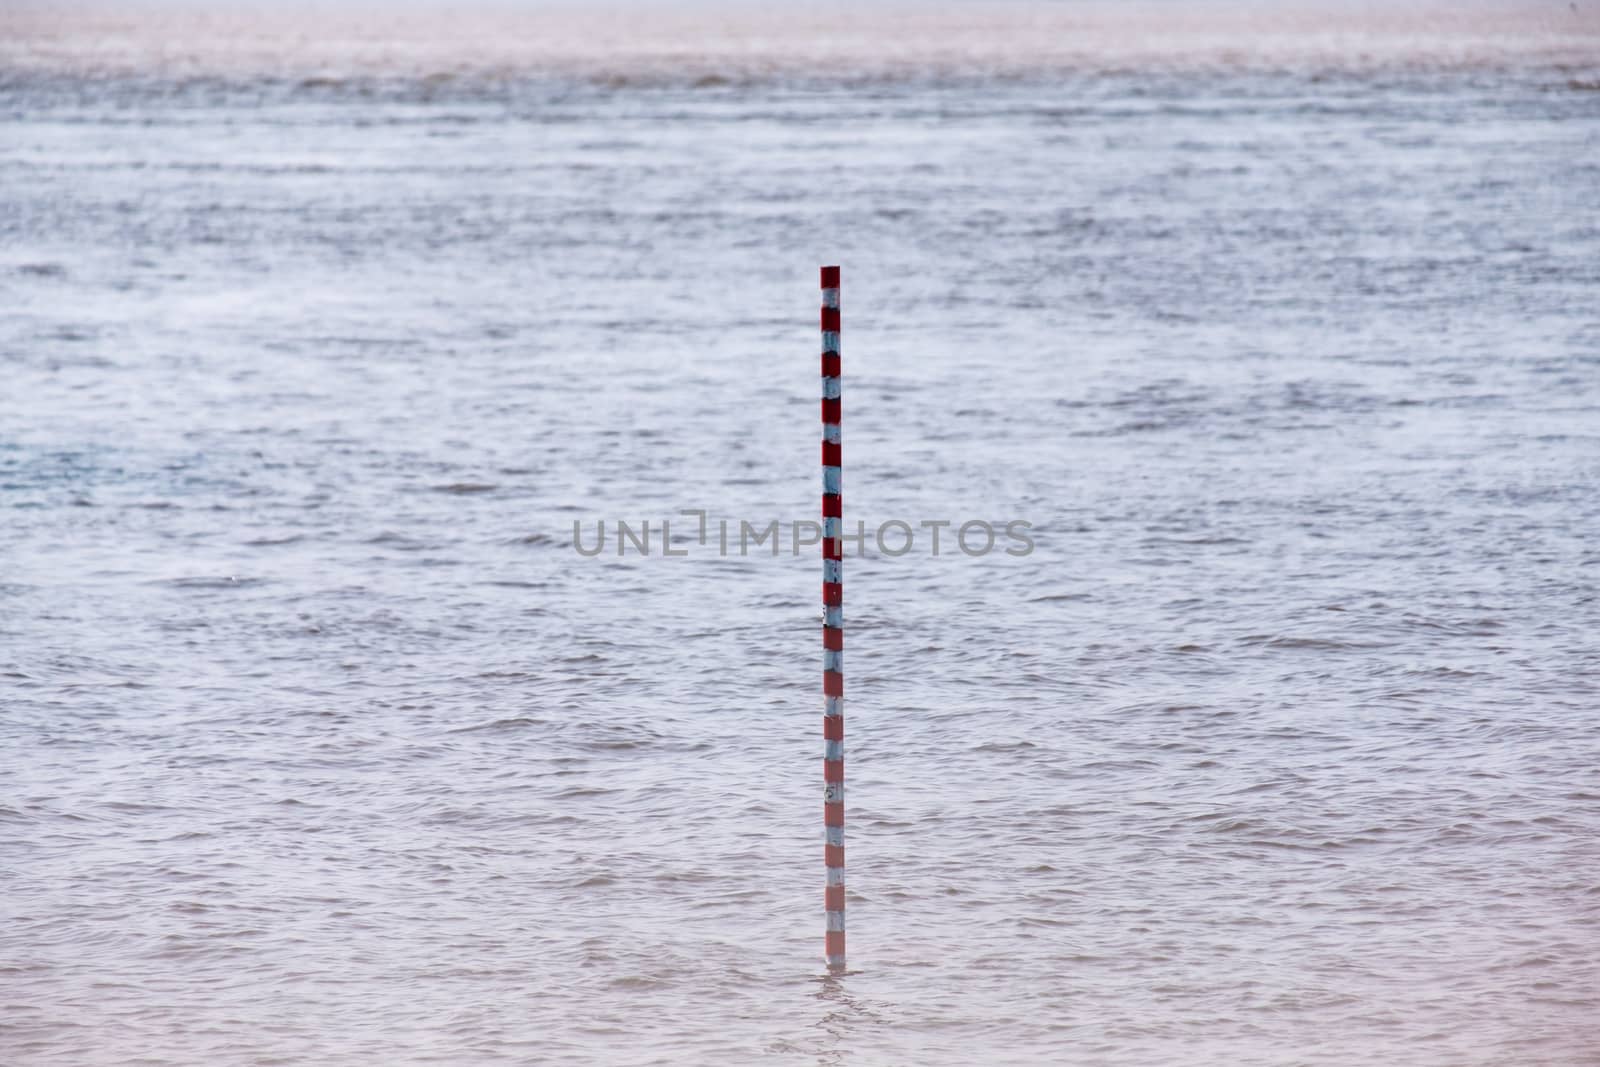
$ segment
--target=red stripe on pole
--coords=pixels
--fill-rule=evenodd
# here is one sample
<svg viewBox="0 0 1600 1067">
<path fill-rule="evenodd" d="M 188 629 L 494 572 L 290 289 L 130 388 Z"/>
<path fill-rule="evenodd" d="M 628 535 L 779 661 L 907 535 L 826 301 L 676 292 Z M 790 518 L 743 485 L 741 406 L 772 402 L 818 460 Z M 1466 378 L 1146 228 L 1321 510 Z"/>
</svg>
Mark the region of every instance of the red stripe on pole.
<svg viewBox="0 0 1600 1067">
<path fill-rule="evenodd" d="M 825 582 L 822 585 L 822 599 L 825 606 L 842 606 L 842 584 Z"/>
<path fill-rule="evenodd" d="M 844 827 L 844 808 L 842 802 L 832 804 L 825 804 L 825 826 L 832 827 Z"/>
<path fill-rule="evenodd" d="M 825 782 L 843 782 L 844 778 L 844 766 L 843 761 L 832 761 L 824 760 L 824 776 Z"/>
<path fill-rule="evenodd" d="M 821 312 L 821 330 L 837 332 L 840 330 L 840 313 L 838 308 L 822 307 Z"/>
<path fill-rule="evenodd" d="M 823 627 L 823 643 L 825 650 L 838 651 L 843 650 L 843 632 L 841 628 Z"/>
<path fill-rule="evenodd" d="M 821 271 L 821 289 L 836 288 L 840 287 L 840 268 L 836 266 L 822 266 Z"/>
<path fill-rule="evenodd" d="M 842 846 L 825 845 L 825 866 L 838 868 L 842 868 L 845 862 L 844 857 L 844 850 Z"/>
<path fill-rule="evenodd" d="M 822 422 L 826 424 L 837 424 L 841 422 L 841 398 L 821 400 Z"/>
<path fill-rule="evenodd" d="M 842 518 L 842 505 L 841 494 L 822 494 L 822 517 Z"/>
<path fill-rule="evenodd" d="M 836 352 L 824 352 L 821 358 L 821 377 L 838 377 L 841 372 L 840 355 Z"/>
<path fill-rule="evenodd" d="M 826 671 L 823 674 L 823 687 L 825 696 L 834 697 L 843 697 L 844 676 L 838 672 Z"/>
<path fill-rule="evenodd" d="M 825 909 L 831 911 L 840 911 L 844 909 L 844 901 L 845 887 L 841 885 L 825 887 Z"/>
<path fill-rule="evenodd" d="M 823 720 L 823 731 L 825 740 L 834 741 L 842 741 L 844 737 L 843 720 L 843 715 L 830 716 L 824 715 Z"/>
<path fill-rule="evenodd" d="M 841 444 L 832 442 L 823 441 L 821 447 L 821 461 L 823 466 L 841 466 Z"/>
</svg>

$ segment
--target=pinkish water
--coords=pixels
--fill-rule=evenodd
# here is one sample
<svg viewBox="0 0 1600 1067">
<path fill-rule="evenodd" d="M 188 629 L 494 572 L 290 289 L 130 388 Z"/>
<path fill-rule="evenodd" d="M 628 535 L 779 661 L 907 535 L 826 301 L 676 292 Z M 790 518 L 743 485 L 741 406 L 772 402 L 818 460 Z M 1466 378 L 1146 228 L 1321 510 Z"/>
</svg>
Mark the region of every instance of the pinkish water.
<svg viewBox="0 0 1600 1067">
<path fill-rule="evenodd" d="M 1162 4 L 589 12 L 521 7 L 254 13 L 241 6 L 8 7 L 0 16 L 0 1057 L 5 1064 L 831 1063 L 1576 1065 L 1600 1063 L 1600 548 L 1600 20 L 1564 2 L 1441 8 Z M 846 516 L 866 521 L 1029 520 L 1030 556 L 866 552 L 848 557 L 850 974 L 823 977 L 818 563 L 815 554 L 578 555 L 572 523 L 796 519 L 817 511 L 816 265 L 844 264 Z"/>
</svg>

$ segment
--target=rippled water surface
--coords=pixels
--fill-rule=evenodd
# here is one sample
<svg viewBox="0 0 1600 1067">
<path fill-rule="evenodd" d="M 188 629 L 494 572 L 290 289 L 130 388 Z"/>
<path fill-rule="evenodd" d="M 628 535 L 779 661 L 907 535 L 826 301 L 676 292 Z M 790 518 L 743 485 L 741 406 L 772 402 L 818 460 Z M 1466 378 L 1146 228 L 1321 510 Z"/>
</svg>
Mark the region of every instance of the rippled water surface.
<svg viewBox="0 0 1600 1067">
<path fill-rule="evenodd" d="M 1102 12 L 1081 55 L 1061 27 L 988 23 L 965 63 L 958 34 L 810 37 L 789 48 L 785 15 L 714 51 L 566 45 L 518 66 L 493 34 L 460 56 L 413 25 L 395 40 L 173 32 L 162 44 L 34 7 L 0 50 L 0 1052 L 5 1064 L 748 1063 L 1592 1064 L 1600 1061 L 1600 546 L 1600 57 L 1593 19 L 1554 3 L 1460 40 L 1420 22 L 1370 39 L 1149 39 Z M 1033 523 L 1031 556 L 926 551 L 847 558 L 850 974 L 823 978 L 817 556 L 718 555 L 715 522 L 811 519 L 817 507 L 816 265 L 844 264 L 846 517 Z M 652 522 L 652 555 L 577 555 L 572 522 Z M 660 557 L 664 517 L 687 557 Z M 679 509 L 708 512 L 707 546 Z M 838 78 L 793 56 L 834 57 Z"/>
</svg>

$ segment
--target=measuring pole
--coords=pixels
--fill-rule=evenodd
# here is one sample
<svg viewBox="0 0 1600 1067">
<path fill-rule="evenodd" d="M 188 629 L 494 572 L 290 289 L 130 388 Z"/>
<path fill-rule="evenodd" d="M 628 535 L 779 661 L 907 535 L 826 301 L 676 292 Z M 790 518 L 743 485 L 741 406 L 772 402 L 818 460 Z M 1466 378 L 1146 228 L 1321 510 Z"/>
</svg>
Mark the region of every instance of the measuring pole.
<svg viewBox="0 0 1600 1067">
<path fill-rule="evenodd" d="M 844 862 L 843 661 L 841 444 L 840 267 L 821 267 L 821 390 L 823 494 L 822 498 L 823 548 L 823 642 L 824 736 L 826 908 L 825 960 L 829 971 L 837 972 L 845 969 L 845 869 Z"/>
</svg>

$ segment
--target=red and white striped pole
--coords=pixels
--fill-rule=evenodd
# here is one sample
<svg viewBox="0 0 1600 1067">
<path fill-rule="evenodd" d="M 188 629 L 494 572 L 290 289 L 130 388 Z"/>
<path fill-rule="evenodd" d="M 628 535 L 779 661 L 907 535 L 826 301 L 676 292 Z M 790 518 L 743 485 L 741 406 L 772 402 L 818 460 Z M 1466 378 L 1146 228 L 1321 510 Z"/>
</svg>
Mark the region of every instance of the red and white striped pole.
<svg viewBox="0 0 1600 1067">
<path fill-rule="evenodd" d="M 840 267 L 821 267 L 821 362 L 823 574 L 823 686 L 825 698 L 824 735 L 826 910 L 825 959 L 830 972 L 845 969 L 845 880 L 843 831 L 844 819 L 842 545 L 841 444 Z"/>
</svg>

